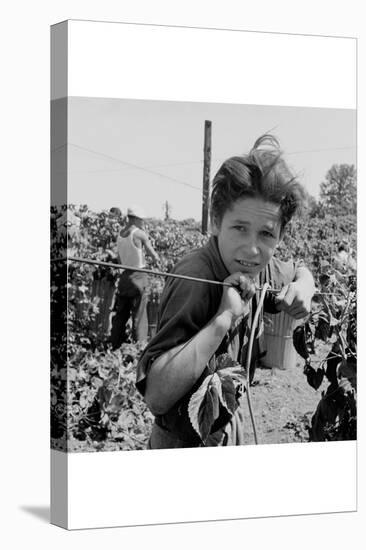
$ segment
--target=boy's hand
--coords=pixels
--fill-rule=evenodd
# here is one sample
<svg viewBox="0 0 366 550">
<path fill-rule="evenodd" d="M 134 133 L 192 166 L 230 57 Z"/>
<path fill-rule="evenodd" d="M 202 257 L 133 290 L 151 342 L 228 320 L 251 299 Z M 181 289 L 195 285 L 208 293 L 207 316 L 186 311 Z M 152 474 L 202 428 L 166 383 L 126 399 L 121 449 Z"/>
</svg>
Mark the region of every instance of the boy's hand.
<svg viewBox="0 0 366 550">
<path fill-rule="evenodd" d="M 223 282 L 233 284 L 232 288 L 225 286 L 223 292 L 218 314 L 224 313 L 228 314 L 232 322 L 247 312 L 248 303 L 255 293 L 255 288 L 254 281 L 242 273 L 238 272 L 231 275 Z"/>
<path fill-rule="evenodd" d="M 292 282 L 282 288 L 281 292 L 276 297 L 276 303 L 278 311 L 284 311 L 296 319 L 301 319 L 307 316 L 311 310 L 311 302 L 314 292 L 314 288 L 308 288 L 304 285 L 297 282 Z"/>
</svg>

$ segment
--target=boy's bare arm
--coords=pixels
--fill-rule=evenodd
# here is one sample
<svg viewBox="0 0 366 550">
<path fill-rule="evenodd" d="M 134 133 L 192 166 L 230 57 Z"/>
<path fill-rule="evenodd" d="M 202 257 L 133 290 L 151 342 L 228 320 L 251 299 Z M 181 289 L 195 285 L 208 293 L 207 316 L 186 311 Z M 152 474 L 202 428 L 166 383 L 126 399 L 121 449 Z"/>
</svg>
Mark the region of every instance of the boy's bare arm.
<svg viewBox="0 0 366 550">
<path fill-rule="evenodd" d="M 224 313 L 217 315 L 199 332 L 189 341 L 170 350 L 154 361 L 148 374 L 146 383 L 145 400 L 154 415 L 164 414 L 189 391 L 200 376 L 230 327 L 231 319 L 227 314 Z"/>
<path fill-rule="evenodd" d="M 145 401 L 154 415 L 164 414 L 189 391 L 200 376 L 233 322 L 244 313 L 248 303 L 254 293 L 254 284 L 241 274 L 237 273 L 228 277 L 225 281 L 240 285 L 241 294 L 234 288 L 225 287 L 219 309 L 216 314 L 201 331 L 196 334 L 191 340 L 168 351 L 154 361 L 147 376 L 145 396 Z"/>
</svg>

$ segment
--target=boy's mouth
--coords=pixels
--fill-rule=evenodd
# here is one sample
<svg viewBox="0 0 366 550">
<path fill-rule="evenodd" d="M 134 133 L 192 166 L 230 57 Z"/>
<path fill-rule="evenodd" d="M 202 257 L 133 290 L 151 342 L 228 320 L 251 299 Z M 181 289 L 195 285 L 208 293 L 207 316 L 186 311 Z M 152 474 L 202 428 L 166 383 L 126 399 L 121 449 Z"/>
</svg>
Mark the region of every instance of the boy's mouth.
<svg viewBox="0 0 366 550">
<path fill-rule="evenodd" d="M 239 264 L 246 268 L 255 268 L 259 266 L 260 264 L 257 262 L 250 262 L 242 260 L 236 260 Z"/>
</svg>

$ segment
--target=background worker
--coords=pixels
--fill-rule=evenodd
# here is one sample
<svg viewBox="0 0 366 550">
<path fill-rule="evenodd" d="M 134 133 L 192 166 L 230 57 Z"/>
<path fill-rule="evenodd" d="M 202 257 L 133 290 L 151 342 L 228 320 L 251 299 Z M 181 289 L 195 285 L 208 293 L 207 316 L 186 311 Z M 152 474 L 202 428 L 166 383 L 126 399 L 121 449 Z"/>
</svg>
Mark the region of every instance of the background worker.
<svg viewBox="0 0 366 550">
<path fill-rule="evenodd" d="M 146 289 L 148 281 L 147 274 L 136 271 L 124 270 L 119 279 L 114 302 L 110 340 L 113 349 L 117 349 L 127 340 L 126 327 L 128 321 L 132 316 L 132 340 L 139 341 L 147 339 L 148 325 L 146 307 L 147 300 Z M 144 213 L 141 207 L 134 206 L 127 209 L 127 224 L 120 232 L 117 239 L 117 249 L 119 260 L 123 265 L 139 268 L 145 268 L 145 253 L 149 254 L 158 266 L 160 261 L 159 256 L 155 251 L 144 228 Z"/>
</svg>

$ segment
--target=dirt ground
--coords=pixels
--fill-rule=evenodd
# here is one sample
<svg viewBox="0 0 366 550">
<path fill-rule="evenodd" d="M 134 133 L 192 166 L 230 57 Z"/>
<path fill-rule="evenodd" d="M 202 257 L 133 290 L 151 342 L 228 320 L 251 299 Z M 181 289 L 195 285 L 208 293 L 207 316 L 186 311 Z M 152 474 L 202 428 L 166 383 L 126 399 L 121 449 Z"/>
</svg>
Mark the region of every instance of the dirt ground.
<svg viewBox="0 0 366 550">
<path fill-rule="evenodd" d="M 321 396 L 321 391 L 325 389 L 328 381 L 324 380 L 322 386 L 316 391 L 309 385 L 303 372 L 303 362 L 300 358 L 295 366 L 287 370 L 256 368 L 253 384 L 250 389 L 252 406 L 253 408 L 259 444 L 305 442 L 309 440 L 308 428 Z M 245 438 L 248 445 L 254 443 L 254 436 L 247 402 L 245 398 L 245 415 L 246 420 Z"/>
</svg>

